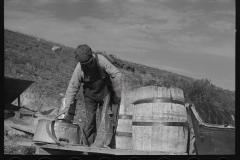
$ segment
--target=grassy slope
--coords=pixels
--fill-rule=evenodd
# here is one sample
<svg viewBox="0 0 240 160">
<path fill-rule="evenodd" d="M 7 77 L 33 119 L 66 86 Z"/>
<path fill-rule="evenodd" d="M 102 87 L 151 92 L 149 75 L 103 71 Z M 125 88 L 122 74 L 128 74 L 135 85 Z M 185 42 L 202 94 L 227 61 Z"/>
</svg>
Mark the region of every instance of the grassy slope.
<svg viewBox="0 0 240 160">
<path fill-rule="evenodd" d="M 77 63 L 74 58 L 73 54 L 74 48 L 67 47 L 63 45 L 41 39 L 5 29 L 4 34 L 4 75 L 10 77 L 36 81 L 26 92 L 26 94 L 22 95 L 23 99 L 28 99 L 28 102 L 25 101 L 21 104 L 33 110 L 47 111 L 52 108 L 60 107 L 60 98 L 59 93 L 65 93 L 68 84 L 75 66 Z M 130 90 L 142 86 L 151 85 L 155 85 L 169 87 L 178 87 L 184 90 L 186 102 L 191 102 L 208 101 L 212 102 L 221 108 L 225 108 L 235 111 L 235 92 L 227 90 L 224 90 L 211 84 L 208 80 L 196 80 L 192 78 L 184 76 L 158 69 L 122 60 L 113 55 L 109 55 L 116 60 L 116 64 L 121 71 L 125 76 L 125 84 L 129 91 Z M 50 49 L 55 45 L 62 47 L 62 53 L 55 53 Z M 78 95 L 80 108 L 83 108 L 82 94 L 80 90 Z M 84 111 L 80 111 L 80 118 L 85 116 Z"/>
</svg>

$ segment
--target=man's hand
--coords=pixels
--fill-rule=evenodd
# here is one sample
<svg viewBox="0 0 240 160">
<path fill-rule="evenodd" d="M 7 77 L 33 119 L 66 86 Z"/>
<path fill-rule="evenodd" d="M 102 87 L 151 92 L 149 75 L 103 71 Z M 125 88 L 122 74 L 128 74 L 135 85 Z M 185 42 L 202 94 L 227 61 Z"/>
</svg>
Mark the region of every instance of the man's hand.
<svg viewBox="0 0 240 160">
<path fill-rule="evenodd" d="M 121 98 L 115 95 L 113 95 L 112 98 L 112 103 L 115 104 L 119 104 L 121 100 Z"/>
</svg>

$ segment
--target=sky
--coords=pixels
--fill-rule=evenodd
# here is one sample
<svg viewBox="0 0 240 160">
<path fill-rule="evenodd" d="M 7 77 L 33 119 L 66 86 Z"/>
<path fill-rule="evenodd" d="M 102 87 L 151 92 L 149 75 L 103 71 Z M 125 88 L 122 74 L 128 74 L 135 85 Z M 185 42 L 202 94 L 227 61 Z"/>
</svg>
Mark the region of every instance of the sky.
<svg viewBox="0 0 240 160">
<path fill-rule="evenodd" d="M 104 51 L 108 54 L 112 54 L 122 59 L 175 73 L 197 79 L 209 79 L 215 85 L 224 89 L 235 91 L 235 41 L 236 27 L 235 29 L 236 8 L 234 0 L 4 0 L 4 28 L 34 36 L 75 48 L 81 44 L 86 44 L 90 46 L 93 51 Z"/>
</svg>

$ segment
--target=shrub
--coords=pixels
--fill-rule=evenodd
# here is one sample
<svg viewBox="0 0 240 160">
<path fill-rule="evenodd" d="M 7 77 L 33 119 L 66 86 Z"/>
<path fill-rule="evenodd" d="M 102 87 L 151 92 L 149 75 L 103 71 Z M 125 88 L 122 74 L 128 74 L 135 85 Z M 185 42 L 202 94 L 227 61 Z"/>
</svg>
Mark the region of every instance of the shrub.
<svg viewBox="0 0 240 160">
<path fill-rule="evenodd" d="M 192 85 L 189 91 L 188 96 L 189 100 L 190 100 L 195 103 L 200 103 L 207 102 L 212 103 L 214 102 L 216 97 L 217 97 L 217 93 L 215 87 L 212 85 L 210 80 L 206 79 L 202 79 L 200 80 L 195 80 Z"/>
</svg>

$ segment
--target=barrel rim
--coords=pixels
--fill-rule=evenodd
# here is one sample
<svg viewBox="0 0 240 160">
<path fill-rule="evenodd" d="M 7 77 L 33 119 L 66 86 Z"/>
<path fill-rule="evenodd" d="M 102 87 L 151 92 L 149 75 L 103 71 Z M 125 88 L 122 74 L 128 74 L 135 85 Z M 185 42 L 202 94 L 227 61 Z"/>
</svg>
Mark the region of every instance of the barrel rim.
<svg viewBox="0 0 240 160">
<path fill-rule="evenodd" d="M 134 126 L 179 126 L 188 127 L 188 123 L 187 121 L 185 122 L 145 122 L 133 121 L 132 124 Z"/>
<path fill-rule="evenodd" d="M 128 137 L 132 137 L 132 133 L 130 132 L 126 132 L 116 131 L 116 134 L 114 135 L 119 136 Z"/>
<path fill-rule="evenodd" d="M 132 119 L 133 117 L 133 115 L 128 115 L 120 114 L 118 117 L 118 119 Z"/>
<path fill-rule="evenodd" d="M 158 97 L 153 97 L 155 98 L 146 98 L 137 100 L 132 103 L 133 104 L 135 105 L 145 103 L 172 103 L 176 104 L 185 105 L 184 101 L 179 101 L 181 100 L 173 99 L 172 97 L 168 98 L 170 97 L 160 97 L 162 98 Z"/>
</svg>

